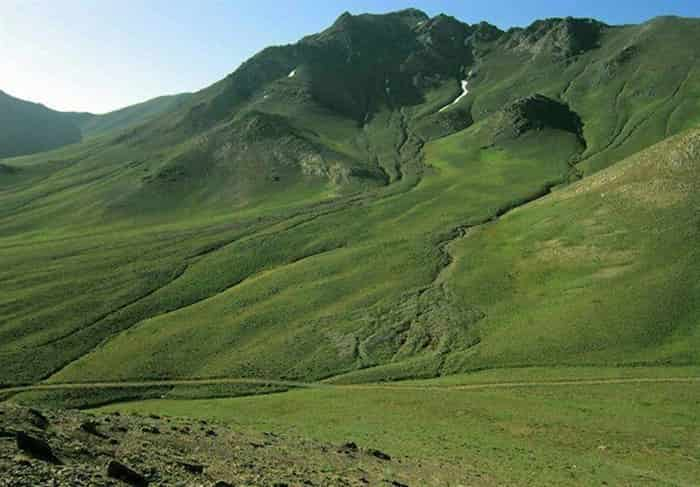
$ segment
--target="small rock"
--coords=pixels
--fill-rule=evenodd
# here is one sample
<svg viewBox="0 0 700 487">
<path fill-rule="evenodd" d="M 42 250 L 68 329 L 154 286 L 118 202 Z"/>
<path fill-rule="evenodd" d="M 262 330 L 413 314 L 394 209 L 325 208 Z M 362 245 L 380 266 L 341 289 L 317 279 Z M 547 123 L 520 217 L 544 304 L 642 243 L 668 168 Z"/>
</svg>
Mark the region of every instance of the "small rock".
<svg viewBox="0 0 700 487">
<path fill-rule="evenodd" d="M 370 455 L 381 460 L 388 461 L 392 460 L 391 459 L 390 455 L 387 454 L 379 450 L 375 449 L 371 449 L 366 452 Z"/>
<path fill-rule="evenodd" d="M 206 430 L 206 436 L 214 437 L 218 435 L 217 434 L 216 432 L 212 430 L 208 430 L 207 432 Z"/>
<path fill-rule="evenodd" d="M 205 466 L 201 464 L 194 463 L 181 461 L 176 462 L 190 473 L 197 474 L 202 474 L 204 471 Z"/>
<path fill-rule="evenodd" d="M 155 420 L 160 420 L 161 418 L 160 416 L 153 414 L 149 414 L 149 416 L 148 417 Z"/>
<path fill-rule="evenodd" d="M 213 487 L 233 487 L 233 485 L 228 482 L 221 480 L 214 483 Z"/>
<path fill-rule="evenodd" d="M 348 442 L 344 444 L 340 447 L 340 452 L 345 453 L 355 453 L 359 451 L 359 449 L 358 445 L 354 442 Z"/>
<path fill-rule="evenodd" d="M 17 465 L 25 467 L 27 467 L 31 466 L 31 462 L 25 457 L 21 455 L 16 455 L 13 459 Z"/>
<path fill-rule="evenodd" d="M 392 486 L 395 487 L 409 487 L 408 485 L 395 480 L 394 479 L 391 483 Z"/>
<path fill-rule="evenodd" d="M 49 423 L 48 419 L 39 411 L 35 409 L 29 408 L 28 412 L 30 416 L 30 422 L 36 427 L 41 429 L 45 429 L 48 427 Z"/>
<path fill-rule="evenodd" d="M 33 437 L 22 431 L 16 433 L 17 448 L 35 458 L 56 464 L 61 464 L 60 460 L 55 456 L 49 444 L 45 441 L 41 439 Z"/>
<path fill-rule="evenodd" d="M 5 429 L 0 429 L 0 438 L 15 438 L 16 436 L 16 432 L 12 431 L 4 430 Z"/>
<path fill-rule="evenodd" d="M 123 464 L 114 460 L 111 460 L 108 466 L 107 475 L 112 478 L 119 480 L 131 485 L 139 487 L 144 487 L 148 485 L 148 482 L 144 476 Z"/>
<path fill-rule="evenodd" d="M 147 433 L 156 434 L 160 434 L 160 430 L 157 428 L 153 426 L 145 426 L 142 428 L 142 432 Z"/>
<path fill-rule="evenodd" d="M 94 421 L 86 421 L 80 425 L 80 429 L 85 432 L 92 435 L 102 438 L 106 438 L 108 436 L 98 431 L 98 424 Z"/>
</svg>

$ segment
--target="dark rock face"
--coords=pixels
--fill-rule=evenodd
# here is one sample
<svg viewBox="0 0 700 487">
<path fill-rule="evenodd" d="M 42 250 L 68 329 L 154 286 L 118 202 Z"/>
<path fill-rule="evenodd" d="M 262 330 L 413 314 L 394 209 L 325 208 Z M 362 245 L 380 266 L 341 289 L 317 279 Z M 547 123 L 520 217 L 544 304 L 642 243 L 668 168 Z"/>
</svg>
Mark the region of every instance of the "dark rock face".
<svg viewBox="0 0 700 487">
<path fill-rule="evenodd" d="M 107 474 L 110 477 L 124 482 L 130 485 L 138 487 L 147 486 L 149 482 L 147 480 L 144 476 L 121 463 L 113 459 L 108 465 Z"/>
<path fill-rule="evenodd" d="M 496 139 L 517 137 L 530 130 L 538 130 L 549 128 L 567 131 L 582 137 L 582 131 L 583 125 L 579 116 L 565 104 L 539 94 L 535 94 L 515 101 L 504 108 L 502 123 L 496 135 Z"/>
<path fill-rule="evenodd" d="M 21 431 L 16 434 L 17 445 L 18 449 L 37 459 L 56 464 L 61 464 L 60 460 L 55 455 L 50 445 L 45 441 Z"/>
</svg>

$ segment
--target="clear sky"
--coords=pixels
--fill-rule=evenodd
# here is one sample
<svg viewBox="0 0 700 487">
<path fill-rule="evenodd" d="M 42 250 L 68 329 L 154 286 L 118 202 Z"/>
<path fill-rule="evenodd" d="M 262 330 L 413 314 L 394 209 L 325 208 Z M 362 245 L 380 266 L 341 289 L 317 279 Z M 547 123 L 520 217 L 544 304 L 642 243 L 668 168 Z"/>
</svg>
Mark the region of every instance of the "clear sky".
<svg viewBox="0 0 700 487">
<path fill-rule="evenodd" d="M 294 42 L 304 35 L 322 30 L 346 9 L 353 13 L 390 11 L 410 7 L 420 8 L 431 15 L 443 12 L 470 23 L 486 20 L 503 28 L 527 25 L 537 18 L 572 15 L 597 18 L 610 23 L 637 23 L 658 15 L 700 16 L 700 0 L 351 0 L 0 0 L 0 89 L 20 98 L 43 103 L 55 109 L 97 112 L 101 113 L 161 95 L 201 89 L 230 73 L 244 60 L 268 45 Z"/>
</svg>

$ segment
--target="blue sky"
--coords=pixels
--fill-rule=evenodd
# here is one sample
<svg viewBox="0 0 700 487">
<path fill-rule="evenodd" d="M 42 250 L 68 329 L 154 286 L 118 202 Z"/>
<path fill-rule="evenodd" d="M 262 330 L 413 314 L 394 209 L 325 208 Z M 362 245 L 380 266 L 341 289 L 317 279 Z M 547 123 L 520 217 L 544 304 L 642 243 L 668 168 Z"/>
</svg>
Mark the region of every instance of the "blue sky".
<svg viewBox="0 0 700 487">
<path fill-rule="evenodd" d="M 0 17 L 0 89 L 20 98 L 36 101 L 61 110 L 104 112 L 164 94 L 198 90 L 216 81 L 235 69 L 240 63 L 265 46 L 293 42 L 328 25 L 346 9 L 352 13 L 389 11 L 409 7 L 419 8 L 431 15 L 443 12 L 470 23 L 486 20 L 503 28 L 526 25 L 538 18 L 567 15 L 593 17 L 612 23 L 637 23 L 662 14 L 700 16 L 700 0 L 472 0 L 433 0 L 429 1 L 363 0 L 343 1 L 299 0 L 0 0 L 3 13 Z"/>
</svg>

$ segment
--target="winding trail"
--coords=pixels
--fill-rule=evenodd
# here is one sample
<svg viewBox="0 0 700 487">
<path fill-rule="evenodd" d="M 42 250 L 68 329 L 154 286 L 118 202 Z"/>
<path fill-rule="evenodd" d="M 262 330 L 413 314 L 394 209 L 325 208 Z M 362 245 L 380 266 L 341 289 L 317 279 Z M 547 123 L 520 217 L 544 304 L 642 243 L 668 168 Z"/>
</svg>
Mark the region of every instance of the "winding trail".
<svg viewBox="0 0 700 487">
<path fill-rule="evenodd" d="M 312 383 L 293 381 L 246 378 L 192 379 L 157 380 L 145 381 L 124 381 L 69 383 L 44 383 L 0 388 L 0 394 L 13 394 L 34 391 L 96 389 L 129 388 L 144 388 L 177 386 L 224 385 L 247 384 L 276 385 L 294 388 L 325 389 L 416 391 L 445 390 L 460 391 L 540 387 L 578 386 L 641 384 L 670 383 L 700 383 L 700 377 L 658 377 L 579 379 L 509 382 L 490 382 L 467 384 L 450 384 L 446 385 L 432 384 L 421 385 L 413 383 L 408 384 L 396 383 L 357 384 L 341 385 L 317 382 Z"/>
</svg>

